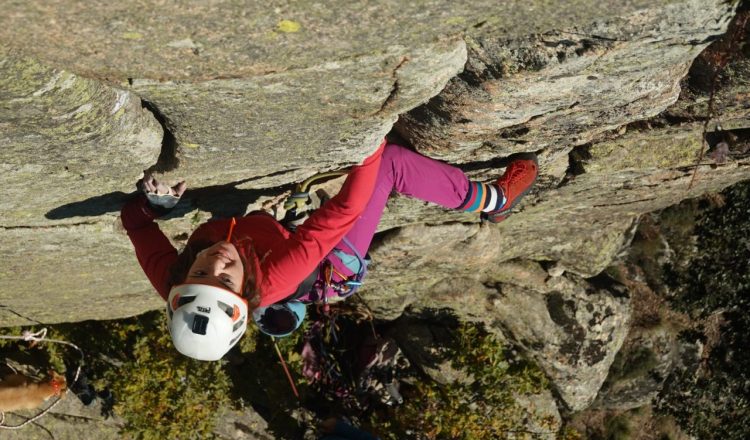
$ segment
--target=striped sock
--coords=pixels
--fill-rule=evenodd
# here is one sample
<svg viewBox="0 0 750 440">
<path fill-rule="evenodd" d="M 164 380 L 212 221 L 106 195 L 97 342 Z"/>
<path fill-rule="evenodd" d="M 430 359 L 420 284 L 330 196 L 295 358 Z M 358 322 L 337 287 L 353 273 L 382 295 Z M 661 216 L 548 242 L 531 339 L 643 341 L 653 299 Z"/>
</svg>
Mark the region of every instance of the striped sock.
<svg viewBox="0 0 750 440">
<path fill-rule="evenodd" d="M 456 209 L 471 212 L 490 212 L 499 210 L 503 208 L 507 200 L 501 188 L 495 184 L 489 184 L 473 181 L 469 181 L 469 188 L 463 203 Z"/>
</svg>

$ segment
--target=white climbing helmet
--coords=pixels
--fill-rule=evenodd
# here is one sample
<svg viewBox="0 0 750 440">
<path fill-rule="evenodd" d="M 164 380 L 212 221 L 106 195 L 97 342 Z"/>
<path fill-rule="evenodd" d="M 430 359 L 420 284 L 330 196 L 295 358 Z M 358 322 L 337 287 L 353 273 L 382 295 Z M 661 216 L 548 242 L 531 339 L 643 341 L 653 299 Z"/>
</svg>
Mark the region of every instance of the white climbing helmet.
<svg viewBox="0 0 750 440">
<path fill-rule="evenodd" d="M 182 354 L 195 359 L 209 361 L 218 360 L 236 344 L 247 328 L 248 307 L 247 302 L 236 293 L 223 288 L 201 284 L 182 284 L 171 289 L 167 303 L 167 318 L 169 330 L 176 349 Z"/>
</svg>

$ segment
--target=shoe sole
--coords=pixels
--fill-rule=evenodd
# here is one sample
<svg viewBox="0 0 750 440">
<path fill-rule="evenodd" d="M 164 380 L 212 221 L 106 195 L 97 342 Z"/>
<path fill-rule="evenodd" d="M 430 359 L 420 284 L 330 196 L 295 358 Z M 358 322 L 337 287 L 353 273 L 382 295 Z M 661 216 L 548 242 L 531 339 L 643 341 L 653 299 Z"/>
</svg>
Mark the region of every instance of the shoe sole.
<svg viewBox="0 0 750 440">
<path fill-rule="evenodd" d="M 533 153 L 520 153 L 509 156 L 509 160 L 531 160 L 535 163 L 537 170 L 535 177 L 529 186 L 516 197 L 509 207 L 491 215 L 489 214 L 484 215 L 484 219 L 492 223 L 498 223 L 503 221 L 510 215 L 512 210 L 533 187 L 539 176 L 539 168 L 537 155 Z M 501 215 L 502 219 L 494 220 L 494 217 L 500 217 Z"/>
</svg>

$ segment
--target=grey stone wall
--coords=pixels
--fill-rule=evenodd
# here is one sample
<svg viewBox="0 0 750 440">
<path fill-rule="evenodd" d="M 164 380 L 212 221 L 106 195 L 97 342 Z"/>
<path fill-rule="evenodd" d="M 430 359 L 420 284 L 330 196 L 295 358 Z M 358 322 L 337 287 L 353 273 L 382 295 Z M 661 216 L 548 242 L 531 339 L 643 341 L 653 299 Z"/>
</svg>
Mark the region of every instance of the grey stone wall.
<svg viewBox="0 0 750 440">
<path fill-rule="evenodd" d="M 567 407 L 578 410 L 592 402 L 628 329 L 628 295 L 600 287 L 592 279 L 626 248 L 639 215 L 750 178 L 747 158 L 737 154 L 721 165 L 706 157 L 690 186 L 703 134 L 708 94 L 684 95 L 683 81 L 698 54 L 724 33 L 735 11 L 732 2 L 696 0 L 606 2 L 581 0 L 565 2 L 518 1 L 500 2 L 280 2 L 274 5 L 217 1 L 186 5 L 117 2 L 15 2 L 5 6 L 0 21 L 0 238 L 0 326 L 124 317 L 162 306 L 137 265 L 116 216 L 143 169 L 153 167 L 169 179 L 186 178 L 192 189 L 161 226 L 178 247 L 198 224 L 216 215 L 239 214 L 258 207 L 277 208 L 294 183 L 319 171 L 345 167 L 363 159 L 392 128 L 419 152 L 461 165 L 473 179 L 497 178 L 511 153 L 533 151 L 539 154 L 542 175 L 535 189 L 510 219 L 498 225 L 480 225 L 476 216 L 451 212 L 398 196 L 390 202 L 372 253 L 375 261 L 363 294 L 383 318 L 395 318 L 406 308 L 451 307 L 464 318 L 481 321 L 523 347 L 545 369 Z M 747 128 L 746 62 L 742 61 L 717 93 L 721 123 L 734 129 Z M 667 112 L 680 116 L 652 126 L 635 124 Z"/>
</svg>

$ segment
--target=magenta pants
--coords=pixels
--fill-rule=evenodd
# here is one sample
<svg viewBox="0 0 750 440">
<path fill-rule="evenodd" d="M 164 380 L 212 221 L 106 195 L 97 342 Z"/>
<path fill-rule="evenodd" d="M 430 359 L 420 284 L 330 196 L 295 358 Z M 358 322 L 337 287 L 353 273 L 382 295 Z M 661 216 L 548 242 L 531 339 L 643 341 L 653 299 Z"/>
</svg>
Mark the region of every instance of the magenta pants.
<svg viewBox="0 0 750 440">
<path fill-rule="evenodd" d="M 361 217 L 347 234 L 346 239 L 356 248 L 362 257 L 367 253 L 389 197 L 394 190 L 398 193 L 436 204 L 448 208 L 457 208 L 463 202 L 468 190 L 468 178 L 460 169 L 440 161 L 429 158 L 396 144 L 387 144 L 384 150 L 378 175 L 373 193 Z M 351 254 L 350 247 L 342 242 L 335 247 Z"/>
<path fill-rule="evenodd" d="M 384 150 L 373 193 L 363 213 L 345 237 L 323 261 L 314 286 L 308 294 L 297 299 L 306 302 L 315 302 L 324 298 L 345 297 L 352 294 L 357 288 L 342 287 L 342 283 L 351 279 L 352 275 L 359 274 L 353 279 L 360 282 L 366 273 L 366 264 L 364 260 L 389 197 L 394 190 L 398 193 L 440 205 L 447 208 L 456 208 L 463 202 L 469 187 L 468 179 L 460 169 L 436 160 L 431 159 L 396 144 L 387 144 Z"/>
</svg>

